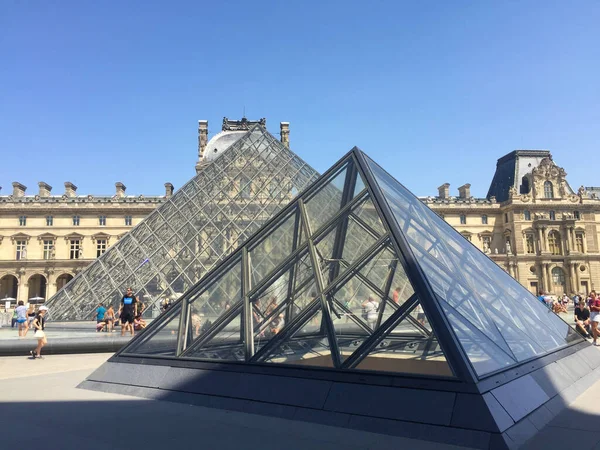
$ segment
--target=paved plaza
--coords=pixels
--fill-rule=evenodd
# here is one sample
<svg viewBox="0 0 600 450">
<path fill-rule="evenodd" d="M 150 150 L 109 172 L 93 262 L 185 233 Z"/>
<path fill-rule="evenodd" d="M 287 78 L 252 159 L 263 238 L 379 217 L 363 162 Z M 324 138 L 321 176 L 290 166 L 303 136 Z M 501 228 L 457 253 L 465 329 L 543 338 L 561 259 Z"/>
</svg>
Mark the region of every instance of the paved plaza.
<svg viewBox="0 0 600 450">
<path fill-rule="evenodd" d="M 337 449 L 362 450 L 388 449 L 445 450 L 465 448 L 429 442 L 263 416 L 77 389 L 77 385 L 108 358 L 109 354 L 47 356 L 44 360 L 31 360 L 24 357 L 0 357 L 0 409 L 4 418 L 10 421 L 10 426 L 2 438 L 2 448 L 30 448 L 38 445 L 41 438 L 44 448 L 65 450 L 74 449 L 123 449 L 140 448 L 145 450 L 162 449 L 178 445 L 217 449 L 259 448 L 264 450 L 297 449 Z M 546 426 L 525 448 L 530 449 L 562 449 L 571 447 L 575 440 L 577 450 L 600 449 L 600 382 L 586 391 L 567 409 Z"/>
</svg>

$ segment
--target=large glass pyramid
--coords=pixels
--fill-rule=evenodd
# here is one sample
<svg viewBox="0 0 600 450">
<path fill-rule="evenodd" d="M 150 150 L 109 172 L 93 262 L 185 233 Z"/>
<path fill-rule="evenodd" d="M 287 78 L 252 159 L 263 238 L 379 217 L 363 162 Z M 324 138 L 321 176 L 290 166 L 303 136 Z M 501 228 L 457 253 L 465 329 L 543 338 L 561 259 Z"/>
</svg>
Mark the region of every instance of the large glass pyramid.
<svg viewBox="0 0 600 450">
<path fill-rule="evenodd" d="M 158 315 L 160 302 L 179 297 L 220 261 L 234 250 L 301 191 L 319 176 L 315 171 L 269 133 L 259 124 L 249 131 L 205 166 L 199 173 L 126 235 L 48 301 L 53 320 L 81 320 L 91 318 L 99 302 L 118 304 L 126 287 L 130 286 L 145 305 L 148 315 Z"/>
<path fill-rule="evenodd" d="M 404 187 L 358 149 L 354 149 L 178 300 L 174 308 L 158 319 L 117 354 L 115 360 L 123 356 L 268 366 L 288 366 L 328 370 L 379 372 L 450 379 L 474 383 L 483 378 L 582 341 L 574 330 L 540 303 L 535 297 L 424 205 Z M 174 275 L 185 275 L 184 269 Z"/>
</svg>

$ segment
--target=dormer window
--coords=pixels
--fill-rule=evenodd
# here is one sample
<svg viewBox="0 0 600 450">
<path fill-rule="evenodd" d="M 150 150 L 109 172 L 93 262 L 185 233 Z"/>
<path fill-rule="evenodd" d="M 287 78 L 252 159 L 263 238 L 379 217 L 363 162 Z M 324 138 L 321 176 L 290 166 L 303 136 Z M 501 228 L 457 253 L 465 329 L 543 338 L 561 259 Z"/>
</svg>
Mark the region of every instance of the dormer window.
<svg viewBox="0 0 600 450">
<path fill-rule="evenodd" d="M 548 181 L 544 182 L 544 198 L 550 199 L 554 198 L 553 186 L 552 182 Z"/>
</svg>

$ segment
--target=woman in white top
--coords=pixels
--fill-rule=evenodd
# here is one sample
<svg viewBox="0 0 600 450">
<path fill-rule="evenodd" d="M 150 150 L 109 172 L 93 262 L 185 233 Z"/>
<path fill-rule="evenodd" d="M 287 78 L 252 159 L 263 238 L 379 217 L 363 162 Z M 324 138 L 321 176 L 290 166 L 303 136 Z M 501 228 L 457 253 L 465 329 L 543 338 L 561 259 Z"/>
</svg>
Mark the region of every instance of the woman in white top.
<svg viewBox="0 0 600 450">
<path fill-rule="evenodd" d="M 370 295 L 366 301 L 362 303 L 362 307 L 365 315 L 366 315 L 367 322 L 370 328 L 374 330 L 377 322 L 378 314 L 379 303 Z"/>
</svg>

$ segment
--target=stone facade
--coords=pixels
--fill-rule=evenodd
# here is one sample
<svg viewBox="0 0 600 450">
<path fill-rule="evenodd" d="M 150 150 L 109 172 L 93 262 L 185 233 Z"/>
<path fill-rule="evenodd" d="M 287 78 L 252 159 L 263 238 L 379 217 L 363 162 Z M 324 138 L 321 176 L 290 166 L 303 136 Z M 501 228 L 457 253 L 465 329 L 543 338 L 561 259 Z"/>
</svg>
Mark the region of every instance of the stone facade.
<svg viewBox="0 0 600 450">
<path fill-rule="evenodd" d="M 548 151 L 525 150 L 513 152 L 498 160 L 497 170 L 487 198 L 473 198 L 464 186 L 459 187 L 459 197 L 449 196 L 449 184 L 441 185 L 439 197 L 429 197 L 421 199 L 465 237 L 532 292 L 536 293 L 541 290 L 556 295 L 564 293 L 586 293 L 597 288 L 600 282 L 600 200 L 594 191 L 598 189 L 580 187 L 576 193 L 569 186 L 564 169 L 556 165 Z"/>
<path fill-rule="evenodd" d="M 40 181 L 38 195 L 28 195 L 24 185 L 14 182 L 12 195 L 0 195 L 0 303 L 4 306 L 2 299 L 7 297 L 25 301 L 33 297 L 48 298 L 69 281 L 80 271 L 144 218 L 173 191 L 172 184 L 166 183 L 166 197 L 129 196 L 125 194 L 126 188 L 122 182 L 115 183 L 115 196 L 78 195 L 76 185 L 66 181 L 64 195 L 51 195 L 52 187 Z"/>
<path fill-rule="evenodd" d="M 421 200 L 532 292 L 543 290 L 553 294 L 585 292 L 600 286 L 600 188 L 582 186 L 575 193 L 566 180 L 566 171 L 554 163 L 549 152 L 542 150 L 517 150 L 499 159 L 495 175 L 486 198 L 472 198 L 468 182 L 458 188 L 458 196 L 451 196 L 449 183 L 441 184 L 437 197 L 422 197 Z M 12 195 L 0 195 L 0 299 L 11 297 L 25 301 L 33 297 L 49 298 L 75 275 L 144 218 L 157 206 L 173 195 L 173 185 L 166 182 L 164 197 L 126 196 L 126 186 L 118 181 L 114 197 L 78 196 L 75 184 L 66 181 L 64 195 L 51 195 L 52 187 L 40 181 L 38 195 L 27 194 L 27 187 L 14 181 Z M 208 121 L 199 121 L 197 171 L 205 164 L 208 141 Z M 222 131 L 243 131 L 255 123 L 246 120 L 234 121 L 224 118 Z M 281 122 L 281 141 L 289 148 L 289 122 Z"/>
</svg>

